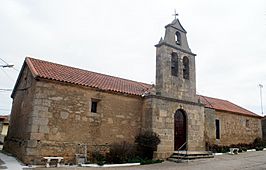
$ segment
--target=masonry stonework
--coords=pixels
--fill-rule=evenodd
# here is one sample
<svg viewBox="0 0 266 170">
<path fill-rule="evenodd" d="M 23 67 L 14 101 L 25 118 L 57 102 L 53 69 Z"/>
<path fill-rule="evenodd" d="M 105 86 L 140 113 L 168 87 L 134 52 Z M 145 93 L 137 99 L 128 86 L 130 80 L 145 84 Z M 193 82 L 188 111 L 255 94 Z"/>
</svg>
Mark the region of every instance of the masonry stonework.
<svg viewBox="0 0 266 170">
<path fill-rule="evenodd" d="M 264 116 L 261 121 L 262 126 L 263 140 L 266 140 L 266 117 Z"/>
<path fill-rule="evenodd" d="M 26 145 L 27 145 L 31 130 L 31 123 L 29 119 L 30 114 L 33 112 L 33 107 L 34 107 L 32 102 L 34 97 L 35 91 L 35 83 L 36 83 L 32 76 L 30 71 L 27 66 L 23 66 L 23 70 L 21 73 L 21 83 L 19 83 L 15 97 L 13 98 L 13 102 L 10 120 L 10 125 L 8 131 L 6 142 L 4 144 L 4 149 L 9 152 L 12 153 L 18 157 L 18 159 L 23 160 L 24 162 L 24 158 L 26 150 Z"/>
<path fill-rule="evenodd" d="M 204 116 L 203 111 L 204 107 L 198 103 L 189 103 L 172 99 L 172 100 L 156 96 L 147 99 L 152 101 L 151 106 L 151 110 L 150 114 L 146 112 L 146 115 L 150 115 L 150 118 L 147 119 L 151 121 L 151 129 L 155 132 L 159 134 L 161 142 L 158 146 L 157 150 L 155 153 L 155 157 L 160 158 L 167 158 L 175 151 L 174 146 L 174 115 L 177 110 L 181 109 L 185 111 L 187 115 L 187 149 L 191 151 L 200 151 L 205 150 L 204 133 Z"/>
<path fill-rule="evenodd" d="M 228 146 L 232 144 L 238 144 L 243 143 L 247 144 L 251 143 L 257 138 L 261 138 L 262 136 L 261 120 L 257 117 L 256 117 L 241 115 L 237 113 L 230 113 L 230 112 L 214 110 L 214 109 L 205 108 L 205 141 L 209 143 L 210 144 L 215 144 L 219 145 Z M 216 139 L 216 133 L 215 120 L 219 120 L 220 122 L 220 139 Z"/>
<path fill-rule="evenodd" d="M 204 109 L 205 117 L 204 124 L 205 132 L 204 130 L 205 141 L 206 143 L 215 144 L 216 142 L 215 129 L 215 125 L 216 113 L 214 109 L 206 108 Z"/>
<path fill-rule="evenodd" d="M 78 144 L 86 144 L 90 146 L 95 145 L 106 145 L 115 142 L 127 141 L 133 143 L 136 135 L 140 132 L 142 107 L 142 102 L 139 98 L 100 92 L 86 88 L 75 87 L 71 85 L 54 83 L 51 81 L 36 81 L 35 96 L 27 104 L 33 103 L 32 111 L 24 112 L 26 118 L 28 118 L 25 124 L 29 129 L 27 138 L 21 139 L 25 144 L 23 153 L 17 153 L 17 155 L 24 155 L 22 160 L 27 163 L 35 163 L 40 161 L 43 156 L 63 156 L 66 161 L 74 161 L 74 157 L 76 152 L 76 148 Z M 91 113 L 91 99 L 98 100 L 97 113 Z M 17 136 L 20 132 L 13 132 L 12 136 Z M 14 105 L 13 109 L 15 109 L 22 106 L 20 105 Z M 11 146 L 7 149 L 14 149 Z M 20 100 L 15 97 L 15 100 Z"/>
<path fill-rule="evenodd" d="M 216 119 L 220 120 L 221 137 L 220 140 L 217 140 L 217 144 L 224 145 L 236 144 L 243 143 L 252 143 L 255 139 L 259 137 L 262 138 L 261 120 L 255 117 L 239 115 L 240 114 L 234 114 L 226 112 L 220 111 L 216 111 Z"/>
<path fill-rule="evenodd" d="M 26 58 L 16 84 L 12 93 L 13 103 L 9 129 L 6 142 L 3 149 L 13 154 L 25 163 L 30 164 L 41 164 L 44 156 L 63 156 L 65 163 L 75 163 L 75 155 L 80 144 L 84 144 L 88 146 L 90 152 L 97 146 L 106 146 L 115 142 L 126 141 L 130 143 L 134 142 L 136 135 L 145 130 L 151 130 L 159 134 L 161 141 L 153 157 L 167 159 L 175 150 L 182 149 L 193 151 L 205 151 L 205 143 L 227 145 L 241 143 L 249 143 L 262 135 L 260 117 L 255 114 L 229 102 L 196 95 L 196 81 L 195 54 L 189 49 L 185 30 L 177 19 L 166 26 L 165 35 L 156 46 L 156 84 L 152 85 L 74 68 L 31 58 Z M 215 134 L 215 119 L 220 120 L 221 138 L 217 140 Z M 225 110 L 237 110 L 239 114 L 219 110 L 223 105 Z M 97 109 L 92 108 L 92 102 L 97 103 Z"/>
<path fill-rule="evenodd" d="M 182 147 L 175 144 L 175 127 L 174 125 L 175 121 L 174 117 L 177 110 L 181 110 L 185 113 L 186 121 L 185 119 L 186 128 L 184 128 L 183 135 L 187 139 L 183 139 L 187 150 L 201 151 L 205 150 L 204 129 L 204 107 L 198 100 L 196 93 L 196 81 L 195 58 L 196 55 L 192 53 L 188 45 L 185 28 L 183 28 L 178 19 L 169 24 L 166 26 L 165 35 L 156 46 L 156 95 L 152 97 L 151 107 L 152 129 L 160 135 L 162 141 L 158 148 L 156 155 L 159 158 L 166 158 L 170 156 L 176 148 Z M 174 37 L 180 34 L 180 39 Z M 184 76 L 186 71 L 188 73 L 188 77 Z M 187 59 L 187 65 L 186 67 L 184 62 Z M 176 59 L 172 58 L 176 55 Z M 186 68 L 189 70 L 185 71 Z"/>
</svg>

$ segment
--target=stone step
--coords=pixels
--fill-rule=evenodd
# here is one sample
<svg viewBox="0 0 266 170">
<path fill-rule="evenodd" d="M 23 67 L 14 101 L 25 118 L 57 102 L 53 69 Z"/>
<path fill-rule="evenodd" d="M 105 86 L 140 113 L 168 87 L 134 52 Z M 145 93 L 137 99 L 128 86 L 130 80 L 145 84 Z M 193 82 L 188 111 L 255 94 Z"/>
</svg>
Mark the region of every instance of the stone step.
<svg viewBox="0 0 266 170">
<path fill-rule="evenodd" d="M 168 160 L 171 161 L 177 162 L 181 162 L 181 160 L 200 159 L 205 158 L 212 158 L 214 157 L 212 153 L 211 152 L 203 151 L 175 151 Z"/>
<path fill-rule="evenodd" d="M 212 158 L 215 156 L 211 155 L 173 155 L 169 158 L 180 159 L 195 159 L 208 158 Z"/>
<path fill-rule="evenodd" d="M 212 152 L 206 151 L 186 151 L 180 150 L 182 151 L 174 151 L 173 154 L 179 154 L 194 155 L 204 155 L 209 154 L 207 155 L 212 154 Z"/>
<path fill-rule="evenodd" d="M 166 159 L 169 161 L 176 162 L 177 163 L 181 163 L 182 161 L 182 159 L 178 159 L 170 157 L 171 158 Z"/>
</svg>

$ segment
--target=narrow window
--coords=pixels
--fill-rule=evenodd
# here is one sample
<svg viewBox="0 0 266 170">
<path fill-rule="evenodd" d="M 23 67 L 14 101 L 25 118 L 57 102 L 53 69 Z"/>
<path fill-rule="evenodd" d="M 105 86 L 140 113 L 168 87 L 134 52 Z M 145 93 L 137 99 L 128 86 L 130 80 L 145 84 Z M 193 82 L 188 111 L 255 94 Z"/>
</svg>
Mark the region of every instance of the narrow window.
<svg viewBox="0 0 266 170">
<path fill-rule="evenodd" d="M 246 119 L 246 127 L 249 128 L 250 127 L 250 123 L 248 119 Z"/>
<path fill-rule="evenodd" d="M 177 53 L 173 52 L 171 56 L 171 74 L 174 76 L 178 76 L 178 57 Z"/>
<path fill-rule="evenodd" d="M 92 101 L 91 104 L 91 112 L 97 113 L 97 101 Z"/>
<path fill-rule="evenodd" d="M 184 56 L 186 57 L 183 57 L 183 78 L 189 80 L 189 61 L 188 57 Z"/>
<path fill-rule="evenodd" d="M 176 32 L 175 36 L 175 40 L 176 44 L 181 45 L 181 36 L 179 32 Z"/>
<path fill-rule="evenodd" d="M 216 139 L 220 139 L 220 122 L 217 118 L 215 121 L 216 133 Z"/>
</svg>

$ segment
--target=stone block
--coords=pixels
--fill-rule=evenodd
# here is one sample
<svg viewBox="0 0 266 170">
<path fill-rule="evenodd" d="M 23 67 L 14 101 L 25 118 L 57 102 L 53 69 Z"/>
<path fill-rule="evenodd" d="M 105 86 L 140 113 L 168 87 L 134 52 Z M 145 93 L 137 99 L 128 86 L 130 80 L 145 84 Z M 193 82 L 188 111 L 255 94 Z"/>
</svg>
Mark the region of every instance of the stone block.
<svg viewBox="0 0 266 170">
<path fill-rule="evenodd" d="M 160 110 L 160 114 L 159 112 L 160 117 L 167 117 L 167 111 L 165 110 Z"/>
<path fill-rule="evenodd" d="M 67 119 L 69 115 L 69 113 L 67 112 L 62 111 L 61 113 L 60 111 L 60 117 L 63 119 Z"/>
<path fill-rule="evenodd" d="M 55 127 L 51 129 L 51 133 L 54 134 L 56 134 L 58 132 L 58 128 Z"/>
<path fill-rule="evenodd" d="M 123 120 L 122 122 L 121 120 L 121 124 L 128 124 L 128 121 L 127 120 Z"/>
<path fill-rule="evenodd" d="M 29 124 L 28 123 L 26 132 L 37 133 L 39 128 L 39 126 L 34 124 Z"/>
<path fill-rule="evenodd" d="M 30 133 L 30 139 L 40 140 L 44 138 L 44 134 L 42 133 Z"/>
<path fill-rule="evenodd" d="M 45 99 L 49 96 L 47 94 L 43 93 L 36 93 L 34 96 L 35 99 Z"/>
<path fill-rule="evenodd" d="M 38 153 L 36 148 L 26 148 L 26 155 L 37 155 L 37 153 Z"/>
<path fill-rule="evenodd" d="M 137 126 L 137 123 L 135 121 L 131 121 L 133 122 L 130 122 L 130 124 L 132 127 Z"/>
<path fill-rule="evenodd" d="M 36 85 L 37 87 L 41 87 L 48 88 L 52 86 L 48 83 L 41 82 L 37 82 Z"/>
<path fill-rule="evenodd" d="M 37 140 L 28 140 L 27 143 L 27 147 L 32 148 L 37 147 Z"/>
<path fill-rule="evenodd" d="M 83 122 L 87 122 L 88 120 L 89 119 L 85 116 L 83 116 L 82 119 Z"/>
<path fill-rule="evenodd" d="M 79 121 L 81 118 L 81 116 L 79 115 L 75 115 L 75 120 Z"/>
<path fill-rule="evenodd" d="M 97 113 L 90 112 L 89 115 L 91 117 L 99 117 L 100 115 L 101 114 Z"/>
<path fill-rule="evenodd" d="M 35 106 L 39 105 L 37 106 L 43 106 L 50 107 L 51 103 L 51 101 L 50 100 L 41 98 L 42 99 L 34 99 L 33 104 Z"/>
<path fill-rule="evenodd" d="M 50 100 L 58 101 L 63 100 L 63 97 L 58 96 L 56 97 L 49 97 Z"/>
<path fill-rule="evenodd" d="M 48 112 L 48 107 L 46 106 L 41 106 L 35 105 L 34 107 L 34 111 L 36 111 L 40 113 L 44 112 Z"/>
<path fill-rule="evenodd" d="M 125 116 L 123 115 L 115 115 L 115 117 L 120 118 L 125 118 Z"/>
<path fill-rule="evenodd" d="M 45 125 L 41 125 L 40 127 L 39 125 L 39 133 L 49 133 L 49 127 Z"/>
<path fill-rule="evenodd" d="M 33 124 L 42 125 L 48 125 L 49 119 L 48 118 L 44 118 L 38 117 L 40 118 L 36 117 L 34 118 L 33 119 Z"/>
<path fill-rule="evenodd" d="M 124 135 L 116 135 L 116 138 L 120 138 L 123 139 L 124 137 Z"/>
<path fill-rule="evenodd" d="M 112 118 L 108 118 L 107 121 L 108 124 L 113 124 L 113 119 Z"/>
<path fill-rule="evenodd" d="M 38 117 L 43 118 L 52 118 L 53 116 L 54 115 L 50 112 L 43 112 L 39 114 L 38 113 Z"/>
</svg>

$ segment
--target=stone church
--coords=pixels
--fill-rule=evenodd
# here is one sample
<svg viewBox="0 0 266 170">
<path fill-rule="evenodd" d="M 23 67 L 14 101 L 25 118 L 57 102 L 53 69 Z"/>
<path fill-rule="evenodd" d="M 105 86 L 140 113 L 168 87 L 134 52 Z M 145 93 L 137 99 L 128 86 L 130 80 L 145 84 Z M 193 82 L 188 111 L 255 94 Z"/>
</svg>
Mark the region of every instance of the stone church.
<svg viewBox="0 0 266 170">
<path fill-rule="evenodd" d="M 224 145 L 253 142 L 255 138 L 262 136 L 261 127 L 261 117 L 229 101 L 196 95 L 196 77 L 195 62 L 196 54 L 192 52 L 188 45 L 186 31 L 176 18 L 172 23 L 165 26 L 165 35 L 156 46 L 156 84 L 152 85 L 75 68 L 37 59 L 27 57 L 23 65 L 11 96 L 13 100 L 9 131 L 4 146 L 5 150 L 15 155 L 25 163 L 39 163 L 43 156 L 63 156 L 66 162 L 75 160 L 76 145 L 83 144 L 90 146 L 108 145 L 114 142 L 127 141 L 133 143 L 136 135 L 145 130 L 152 130 L 160 135 L 161 142 L 153 156 L 160 158 L 167 158 L 176 150 L 205 151 L 206 143 Z"/>
</svg>

